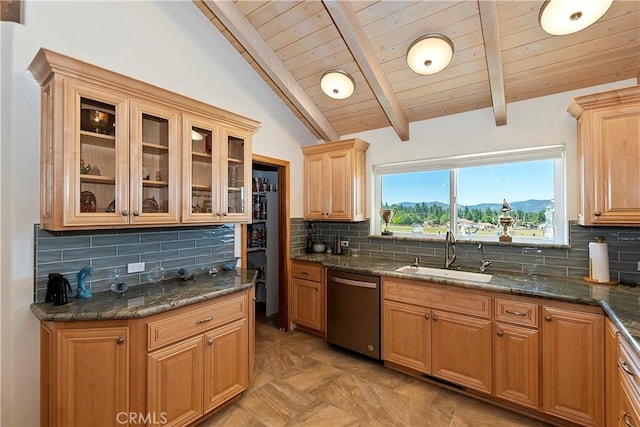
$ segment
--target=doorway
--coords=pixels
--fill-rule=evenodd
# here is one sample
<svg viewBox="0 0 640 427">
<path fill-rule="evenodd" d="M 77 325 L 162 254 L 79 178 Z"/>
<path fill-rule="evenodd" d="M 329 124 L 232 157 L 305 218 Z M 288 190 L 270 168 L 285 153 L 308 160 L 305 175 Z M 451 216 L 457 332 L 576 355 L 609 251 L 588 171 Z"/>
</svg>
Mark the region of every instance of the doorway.
<svg viewBox="0 0 640 427">
<path fill-rule="evenodd" d="M 290 246 L 289 205 L 289 162 L 282 160 L 254 154 L 252 158 L 252 207 L 252 224 L 242 224 L 242 267 L 247 268 L 254 268 L 258 270 L 258 277 L 256 285 L 256 316 L 277 316 L 277 327 L 283 331 L 289 331 L 289 268 Z"/>
</svg>

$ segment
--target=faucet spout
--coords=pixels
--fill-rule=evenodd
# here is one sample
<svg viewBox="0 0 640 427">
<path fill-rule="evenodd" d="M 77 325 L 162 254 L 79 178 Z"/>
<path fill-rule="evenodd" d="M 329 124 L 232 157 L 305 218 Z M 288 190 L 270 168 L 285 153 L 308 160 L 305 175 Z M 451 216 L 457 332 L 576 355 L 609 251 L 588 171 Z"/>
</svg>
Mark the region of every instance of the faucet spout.
<svg viewBox="0 0 640 427">
<path fill-rule="evenodd" d="M 456 258 L 456 248 L 455 244 L 456 242 L 454 234 L 451 230 L 447 230 L 445 237 L 445 263 L 444 267 L 448 270 L 454 262 Z"/>
</svg>

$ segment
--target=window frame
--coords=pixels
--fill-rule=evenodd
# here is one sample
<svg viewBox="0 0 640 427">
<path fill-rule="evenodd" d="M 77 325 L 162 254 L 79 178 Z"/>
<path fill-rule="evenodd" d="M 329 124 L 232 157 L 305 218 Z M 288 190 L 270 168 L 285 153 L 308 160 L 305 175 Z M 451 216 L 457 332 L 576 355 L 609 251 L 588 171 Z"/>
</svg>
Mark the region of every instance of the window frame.
<svg viewBox="0 0 640 427">
<path fill-rule="evenodd" d="M 568 245 L 568 230 L 566 200 L 566 165 L 565 146 L 559 144 L 539 147 L 516 149 L 473 154 L 381 164 L 372 166 L 372 192 L 373 210 L 370 223 L 370 234 L 375 237 L 380 236 L 379 232 L 382 222 L 378 212 L 382 203 L 382 176 L 386 175 L 417 172 L 426 172 L 440 170 L 449 170 L 450 176 L 450 187 L 449 206 L 452 230 L 458 231 L 457 202 L 457 177 L 458 169 L 466 167 L 484 166 L 541 160 L 554 160 L 554 203 L 556 234 L 554 241 L 536 242 L 518 242 L 516 238 L 512 243 L 538 246 L 561 245 Z M 408 237 L 420 240 L 443 240 L 430 237 L 403 236 L 404 239 Z M 498 243 L 497 241 L 480 239 L 476 236 L 470 241 L 476 241 L 490 243 Z"/>
</svg>

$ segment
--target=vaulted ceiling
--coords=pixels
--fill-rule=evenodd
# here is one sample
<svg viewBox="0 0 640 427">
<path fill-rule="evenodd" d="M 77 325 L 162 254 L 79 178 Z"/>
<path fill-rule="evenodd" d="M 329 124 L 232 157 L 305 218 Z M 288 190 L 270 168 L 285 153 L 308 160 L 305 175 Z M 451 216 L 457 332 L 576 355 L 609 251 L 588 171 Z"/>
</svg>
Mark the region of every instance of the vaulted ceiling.
<svg viewBox="0 0 640 427">
<path fill-rule="evenodd" d="M 544 0 L 491 1 L 487 0 L 393 1 L 283 0 L 261 1 L 233 1 L 193 0 L 196 5 L 316 137 L 327 141 L 339 139 L 343 135 L 392 126 L 402 141 L 410 138 L 408 123 L 493 106 L 496 126 L 508 123 L 508 103 L 631 78 L 640 76 L 640 1 L 616 0 L 604 16 L 592 26 L 571 35 L 551 36 L 540 28 L 538 18 Z M 418 37 L 433 33 L 444 34 L 453 41 L 455 52 L 449 67 L 434 75 L 418 75 L 408 68 L 405 57 L 409 45 Z M 329 69 L 340 69 L 352 74 L 356 84 L 355 92 L 349 99 L 337 100 L 329 97 L 320 90 L 320 76 Z"/>
</svg>

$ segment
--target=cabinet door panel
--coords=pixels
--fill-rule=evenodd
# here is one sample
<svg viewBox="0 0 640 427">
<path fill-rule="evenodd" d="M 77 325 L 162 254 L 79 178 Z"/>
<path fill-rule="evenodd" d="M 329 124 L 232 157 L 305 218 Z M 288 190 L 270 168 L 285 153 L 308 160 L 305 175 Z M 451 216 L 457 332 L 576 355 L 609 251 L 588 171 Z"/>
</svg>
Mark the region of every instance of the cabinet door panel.
<svg viewBox="0 0 640 427">
<path fill-rule="evenodd" d="M 220 182 L 221 190 L 220 199 L 221 222 L 247 222 L 251 221 L 251 171 L 252 167 L 251 158 L 251 140 L 249 135 L 237 129 L 223 128 L 223 133 L 221 149 Z"/>
<path fill-rule="evenodd" d="M 304 217 L 310 219 L 325 219 L 325 215 L 326 209 L 324 205 L 324 194 L 327 190 L 323 188 L 323 154 L 317 154 L 315 155 L 305 155 L 304 168 L 305 173 L 304 182 Z"/>
<path fill-rule="evenodd" d="M 330 197 L 325 197 L 325 212 L 328 212 L 328 218 L 338 220 L 349 220 L 352 215 L 352 209 L 354 204 L 352 186 L 353 188 L 352 154 L 351 150 L 344 150 L 330 153 L 326 155 L 325 160 L 324 178 Z"/>
<path fill-rule="evenodd" d="M 640 107 L 636 105 L 600 112 L 595 112 L 592 118 L 593 122 L 593 135 L 594 139 L 593 156 L 594 165 L 592 186 L 594 186 L 593 205 L 601 214 L 594 217 L 594 223 L 640 223 L 640 171 L 637 167 L 637 162 L 640 158 Z M 629 161 L 619 161 L 625 158 Z"/>
<path fill-rule="evenodd" d="M 226 326 L 220 327 L 205 335 L 204 392 L 205 405 L 204 409 L 205 413 L 247 389 L 248 385 L 248 331 L 246 318 Z"/>
<path fill-rule="evenodd" d="M 63 210 L 63 226 L 120 225 L 129 224 L 129 126 L 128 99 L 119 93 L 102 89 L 98 90 L 80 82 L 69 79 L 65 81 L 64 129 L 63 150 L 65 154 L 62 181 L 68 185 L 55 184 L 56 188 L 62 188 L 65 205 L 57 207 Z"/>
<path fill-rule="evenodd" d="M 56 399 L 64 403 L 53 410 L 53 415 L 57 416 L 57 425 L 71 427 L 76 426 L 81 427 L 93 425 L 99 420 L 101 425 L 118 426 L 117 414 L 123 412 L 128 413 L 129 373 L 129 328 L 112 328 L 64 330 L 58 332 L 58 364 L 57 369 L 58 381 Z"/>
<path fill-rule="evenodd" d="M 147 412 L 158 419 L 166 420 L 167 426 L 183 425 L 203 415 L 203 384 L 202 380 L 203 358 L 203 336 L 200 335 L 149 354 L 147 360 Z"/>
<path fill-rule="evenodd" d="M 141 101 L 133 100 L 131 104 L 130 179 L 130 208 L 132 212 L 131 224 L 178 224 L 180 219 L 179 200 L 179 188 L 181 177 L 179 173 L 179 114 L 176 110 L 166 107 Z"/>
<path fill-rule="evenodd" d="M 480 319 L 444 312 L 432 310 L 432 371 L 433 375 L 482 392 L 490 393 L 492 389 L 492 367 L 491 320 Z"/>
<path fill-rule="evenodd" d="M 298 279 L 292 279 L 292 321 L 300 325 L 319 331 L 323 331 L 323 306 L 322 302 L 323 295 L 322 288 L 320 283 L 307 281 Z"/>
<path fill-rule="evenodd" d="M 383 360 L 414 369 L 427 374 L 431 373 L 431 310 L 415 306 L 384 300 L 383 304 L 382 339 Z"/>
<path fill-rule="evenodd" d="M 538 410 L 539 404 L 538 391 L 539 387 L 539 359 L 538 355 L 539 347 L 539 335 L 538 330 L 498 323 L 495 325 L 494 346 L 495 396 Z"/>
<path fill-rule="evenodd" d="M 604 344 L 603 315 L 584 313 L 544 306 L 542 327 L 543 345 L 543 411 L 564 418 L 589 425 L 602 425 L 604 421 Z"/>
</svg>

